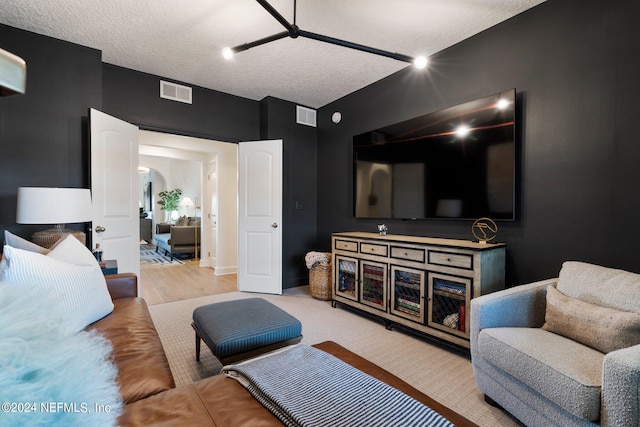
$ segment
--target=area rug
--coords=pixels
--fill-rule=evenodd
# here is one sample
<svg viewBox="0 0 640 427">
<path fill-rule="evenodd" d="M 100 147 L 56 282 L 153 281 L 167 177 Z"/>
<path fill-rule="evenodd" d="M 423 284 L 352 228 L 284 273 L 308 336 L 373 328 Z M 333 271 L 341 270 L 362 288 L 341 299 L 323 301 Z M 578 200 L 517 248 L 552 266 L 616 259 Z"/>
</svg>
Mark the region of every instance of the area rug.
<svg viewBox="0 0 640 427">
<path fill-rule="evenodd" d="M 146 245 L 140 245 L 140 267 L 143 268 L 155 267 L 164 266 L 175 266 L 185 264 L 180 260 L 175 258 L 171 261 L 170 257 L 164 254 L 164 251 L 160 250 L 157 253 L 154 246 L 145 244 Z"/>
<path fill-rule="evenodd" d="M 483 396 L 476 386 L 469 357 L 449 351 L 406 333 L 386 330 L 384 324 L 342 308 L 332 308 L 330 302 L 318 300 L 311 297 L 309 286 L 283 290 L 283 295 L 259 295 L 299 319 L 303 326 L 303 343 L 313 344 L 325 341 L 333 341 L 380 366 L 409 383 L 437 401 L 483 427 L 516 427 L 520 425 L 504 412 L 485 403 Z M 175 381 L 177 385 L 189 384 L 220 372 L 222 365 L 211 353 L 207 347 L 203 345 L 200 362 L 195 361 L 194 331 L 191 327 L 193 309 L 199 306 L 216 302 L 252 297 L 257 295 L 241 292 L 226 293 L 150 306 L 149 310 L 162 341 Z"/>
</svg>

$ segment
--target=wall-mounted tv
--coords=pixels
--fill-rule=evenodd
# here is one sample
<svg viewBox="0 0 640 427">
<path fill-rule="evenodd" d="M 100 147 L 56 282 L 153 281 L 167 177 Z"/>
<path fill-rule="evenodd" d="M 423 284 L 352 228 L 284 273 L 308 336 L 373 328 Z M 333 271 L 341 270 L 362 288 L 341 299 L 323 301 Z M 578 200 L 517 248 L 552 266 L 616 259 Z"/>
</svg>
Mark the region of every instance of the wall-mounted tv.
<svg viewBox="0 0 640 427">
<path fill-rule="evenodd" d="M 472 219 L 487 217 L 498 220 L 515 220 L 515 88 L 506 91 L 361 134 L 353 137 L 354 185 L 354 212 L 356 218 L 441 219 Z"/>
</svg>

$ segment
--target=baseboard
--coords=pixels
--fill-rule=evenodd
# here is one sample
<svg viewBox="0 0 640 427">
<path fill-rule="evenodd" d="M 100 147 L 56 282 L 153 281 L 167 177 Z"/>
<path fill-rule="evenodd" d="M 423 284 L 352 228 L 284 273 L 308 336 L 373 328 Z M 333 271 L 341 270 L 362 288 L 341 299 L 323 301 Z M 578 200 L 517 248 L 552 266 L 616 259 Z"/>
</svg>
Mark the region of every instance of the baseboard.
<svg viewBox="0 0 640 427">
<path fill-rule="evenodd" d="M 214 269 L 214 273 L 216 276 L 223 275 L 231 274 L 235 274 L 237 273 L 237 269 L 236 265 L 231 267 L 215 267 Z"/>
</svg>

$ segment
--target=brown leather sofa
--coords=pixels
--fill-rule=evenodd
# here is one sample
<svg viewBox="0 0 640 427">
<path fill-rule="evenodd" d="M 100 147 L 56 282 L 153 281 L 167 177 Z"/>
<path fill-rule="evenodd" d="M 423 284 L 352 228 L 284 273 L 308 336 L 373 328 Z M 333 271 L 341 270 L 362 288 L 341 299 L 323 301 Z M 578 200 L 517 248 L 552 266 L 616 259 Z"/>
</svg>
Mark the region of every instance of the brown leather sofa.
<svg viewBox="0 0 640 427">
<path fill-rule="evenodd" d="M 165 353 L 145 302 L 142 298 L 137 297 L 137 276 L 127 273 L 107 276 L 107 284 L 114 303 L 114 309 L 111 314 L 89 326 L 87 330 L 95 330 L 111 341 L 113 348 L 113 359 L 119 372 L 118 380 L 125 407 L 117 423 L 122 426 L 151 426 L 155 425 L 172 426 L 282 426 L 281 422 L 258 402 L 235 380 L 222 375 L 216 375 L 191 384 L 176 388 Z M 475 424 L 445 407 L 385 370 L 333 342 L 324 342 L 314 346 L 339 358 L 361 370 L 389 384 L 429 406 L 459 426 L 475 426 Z"/>
</svg>

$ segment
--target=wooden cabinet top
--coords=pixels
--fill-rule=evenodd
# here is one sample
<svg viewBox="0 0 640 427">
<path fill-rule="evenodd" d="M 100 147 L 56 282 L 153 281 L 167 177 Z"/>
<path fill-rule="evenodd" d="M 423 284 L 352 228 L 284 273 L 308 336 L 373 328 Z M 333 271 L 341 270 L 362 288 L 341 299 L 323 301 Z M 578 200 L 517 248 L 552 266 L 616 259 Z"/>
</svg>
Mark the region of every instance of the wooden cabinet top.
<svg viewBox="0 0 640 427">
<path fill-rule="evenodd" d="M 453 247 L 476 250 L 479 251 L 491 250 L 506 247 L 505 243 L 481 243 L 476 241 L 423 237 L 419 236 L 401 235 L 388 234 L 383 236 L 378 233 L 366 232 L 341 232 L 332 234 L 333 237 L 337 237 L 361 239 L 368 239 L 393 243 L 403 243 Z"/>
</svg>

